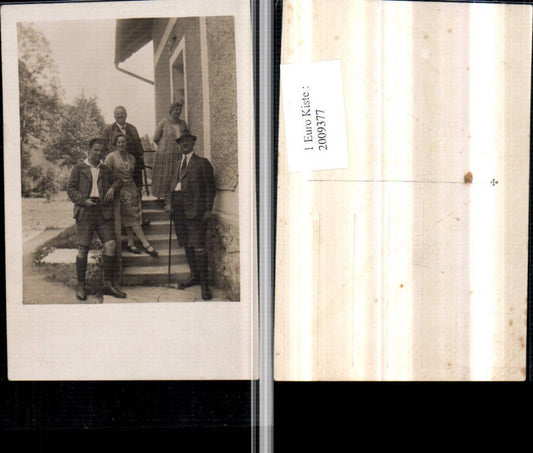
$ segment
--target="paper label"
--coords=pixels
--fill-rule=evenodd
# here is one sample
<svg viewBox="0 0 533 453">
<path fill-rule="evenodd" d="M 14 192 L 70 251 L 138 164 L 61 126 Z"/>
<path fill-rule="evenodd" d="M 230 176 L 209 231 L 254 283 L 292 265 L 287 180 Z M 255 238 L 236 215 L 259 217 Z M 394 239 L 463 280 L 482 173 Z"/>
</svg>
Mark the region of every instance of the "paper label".
<svg viewBox="0 0 533 453">
<path fill-rule="evenodd" d="M 281 80 L 286 133 L 288 164 L 289 172 L 346 168 L 349 166 L 347 145 L 341 64 L 339 60 L 314 62 L 306 64 L 289 64 L 281 65 Z"/>
</svg>

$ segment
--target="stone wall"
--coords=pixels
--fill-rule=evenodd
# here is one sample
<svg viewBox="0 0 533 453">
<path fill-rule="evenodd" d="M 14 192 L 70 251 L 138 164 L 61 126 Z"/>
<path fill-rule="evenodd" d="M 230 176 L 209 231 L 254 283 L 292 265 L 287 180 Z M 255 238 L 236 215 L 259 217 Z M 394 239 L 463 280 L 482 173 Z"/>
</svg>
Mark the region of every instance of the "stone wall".
<svg viewBox="0 0 533 453">
<path fill-rule="evenodd" d="M 211 277 L 214 285 L 224 290 L 230 300 L 240 300 L 240 257 L 238 215 L 238 199 L 230 195 L 237 192 L 239 187 L 238 162 L 237 86 L 234 19 L 230 16 L 206 17 L 206 28 L 208 53 L 210 125 L 211 135 L 211 162 L 214 168 L 214 174 L 218 191 L 215 206 L 216 213 L 210 223 L 208 238 L 210 258 Z M 227 221 L 230 217 L 234 221 Z"/>
<path fill-rule="evenodd" d="M 187 121 L 190 131 L 198 137 L 195 148 L 196 154 L 203 155 L 204 146 L 203 139 L 204 130 L 203 119 L 203 108 L 202 77 L 199 21 L 198 17 L 178 18 L 164 46 L 163 51 L 155 67 L 155 83 L 156 123 L 169 116 L 168 109 L 170 104 L 176 100 L 171 98 L 171 89 L 169 64 L 171 56 L 183 37 L 185 37 L 185 60 L 187 88 L 187 112 L 183 111 L 181 117 L 185 121 L 187 115 Z M 154 54 L 159 46 L 161 38 L 161 31 L 168 22 L 168 19 L 155 20 L 156 26 L 154 30 Z"/>
<path fill-rule="evenodd" d="M 237 117 L 237 89 L 234 20 L 231 16 L 207 17 L 206 23 L 209 75 L 209 91 L 211 139 L 211 158 L 215 173 L 217 189 L 222 190 L 235 190 L 238 185 L 238 140 Z"/>
<path fill-rule="evenodd" d="M 208 63 L 210 152 L 209 160 L 213 164 L 217 188 L 215 211 L 209 223 L 207 242 L 209 257 L 210 280 L 212 285 L 225 291 L 226 295 L 230 300 L 240 301 L 240 266 L 238 212 L 238 141 L 237 118 L 237 89 L 234 20 L 231 16 L 206 17 L 206 31 Z M 195 149 L 199 155 L 204 155 L 204 127 L 201 53 L 200 20 L 197 16 L 177 19 L 168 39 L 164 44 L 164 49 L 155 67 L 155 86 L 156 118 L 157 122 L 168 115 L 168 107 L 170 100 L 169 58 L 181 40 L 185 35 L 186 47 L 187 96 L 188 104 L 188 124 L 191 130 L 198 138 Z M 169 19 L 154 19 L 153 35 L 155 52 L 161 41 Z M 181 116 L 185 120 L 185 111 Z"/>
<path fill-rule="evenodd" d="M 229 300 L 236 301 L 240 301 L 240 264 L 239 241 L 239 231 L 237 227 L 228 222 L 224 221 L 222 217 L 216 214 L 210 219 L 208 228 L 207 241 L 207 245 L 209 253 L 209 271 L 211 283 L 216 287 L 224 290 Z"/>
</svg>

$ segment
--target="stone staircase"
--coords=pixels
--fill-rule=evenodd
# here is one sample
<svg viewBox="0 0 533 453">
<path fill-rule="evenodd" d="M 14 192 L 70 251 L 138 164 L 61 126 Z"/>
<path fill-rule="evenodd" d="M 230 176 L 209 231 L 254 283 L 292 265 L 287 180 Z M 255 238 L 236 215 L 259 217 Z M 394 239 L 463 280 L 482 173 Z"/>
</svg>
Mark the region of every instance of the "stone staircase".
<svg viewBox="0 0 533 453">
<path fill-rule="evenodd" d="M 122 286 L 166 286 L 168 282 L 169 230 L 170 225 L 169 216 L 164 210 L 164 202 L 151 197 L 143 197 L 143 218 L 150 219 L 151 224 L 143 227 L 144 233 L 150 243 L 159 251 L 159 257 L 153 257 L 147 254 L 138 240 L 136 240 L 136 246 L 141 250 L 142 254 L 133 254 L 126 250 L 127 238 L 123 234 L 122 241 Z M 178 247 L 177 241 L 174 231 L 172 231 L 171 268 L 170 283 L 175 284 L 177 280 L 186 278 L 189 274 L 189 269 L 183 247 Z"/>
</svg>

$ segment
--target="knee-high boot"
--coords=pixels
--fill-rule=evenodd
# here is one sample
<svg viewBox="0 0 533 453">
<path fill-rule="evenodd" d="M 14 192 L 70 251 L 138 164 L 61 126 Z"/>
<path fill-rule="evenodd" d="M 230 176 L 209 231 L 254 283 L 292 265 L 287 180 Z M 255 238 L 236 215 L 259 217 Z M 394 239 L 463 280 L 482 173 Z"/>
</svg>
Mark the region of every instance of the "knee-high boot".
<svg viewBox="0 0 533 453">
<path fill-rule="evenodd" d="M 116 259 L 114 256 L 110 256 L 104 255 L 103 258 L 104 275 L 103 294 L 107 294 L 119 298 L 126 298 L 126 293 L 116 288 L 113 283 L 114 279 L 115 265 Z"/>
<path fill-rule="evenodd" d="M 208 252 L 204 251 L 196 254 L 196 260 L 200 277 L 200 279 L 202 298 L 205 300 L 209 300 L 212 298 L 208 282 L 208 266 L 207 253 Z"/>
<path fill-rule="evenodd" d="M 185 280 L 178 283 L 178 289 L 184 289 L 188 287 L 200 284 L 201 281 L 197 263 L 196 255 L 193 247 L 185 247 L 185 252 L 187 260 L 190 270 L 190 274 Z"/>
<path fill-rule="evenodd" d="M 81 259 L 78 255 L 76 258 L 76 268 L 78 284 L 76 291 L 76 297 L 80 300 L 86 300 L 87 296 L 85 286 L 85 280 L 87 264 L 87 257 Z"/>
</svg>

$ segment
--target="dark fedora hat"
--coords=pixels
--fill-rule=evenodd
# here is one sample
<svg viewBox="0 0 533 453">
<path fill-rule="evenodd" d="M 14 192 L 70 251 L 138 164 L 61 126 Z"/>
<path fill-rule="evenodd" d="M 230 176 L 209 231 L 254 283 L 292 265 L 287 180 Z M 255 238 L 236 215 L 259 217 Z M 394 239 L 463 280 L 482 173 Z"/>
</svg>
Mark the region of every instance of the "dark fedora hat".
<svg viewBox="0 0 533 453">
<path fill-rule="evenodd" d="M 187 129 L 183 131 L 180 137 L 176 139 L 176 142 L 179 143 L 186 138 L 190 138 L 196 141 L 197 137 L 194 135 L 190 133 L 188 129 Z"/>
</svg>

